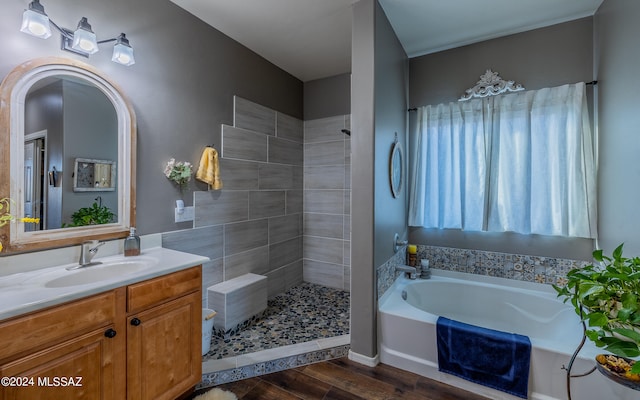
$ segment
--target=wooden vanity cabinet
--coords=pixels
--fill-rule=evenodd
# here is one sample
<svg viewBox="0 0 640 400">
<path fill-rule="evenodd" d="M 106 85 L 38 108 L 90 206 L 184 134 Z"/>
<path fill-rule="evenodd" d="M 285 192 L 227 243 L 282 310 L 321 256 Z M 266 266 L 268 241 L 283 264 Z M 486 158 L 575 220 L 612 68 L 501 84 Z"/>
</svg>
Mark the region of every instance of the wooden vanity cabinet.
<svg viewBox="0 0 640 400">
<path fill-rule="evenodd" d="M 128 286 L 127 291 L 127 395 L 130 400 L 174 400 L 201 380 L 201 308 L 201 268 L 197 267 L 177 272 L 173 274 Z"/>
<path fill-rule="evenodd" d="M 36 399 L 41 400 L 74 399 L 122 399 L 125 394 L 126 386 L 117 379 L 125 364 L 124 348 L 126 341 L 123 320 L 118 327 L 117 319 L 118 309 L 125 306 L 125 290 L 121 289 L 107 292 L 15 318 L 0 323 L 0 376 L 12 379 L 0 386 L 0 400 Z"/>
<path fill-rule="evenodd" d="M 130 399 L 175 399 L 198 383 L 201 377 L 201 266 L 184 270 L 0 322 L 0 376 L 24 379 L 21 383 L 28 387 L 0 385 L 0 400 L 32 399 L 36 400 L 81 399 L 119 400 Z"/>
</svg>

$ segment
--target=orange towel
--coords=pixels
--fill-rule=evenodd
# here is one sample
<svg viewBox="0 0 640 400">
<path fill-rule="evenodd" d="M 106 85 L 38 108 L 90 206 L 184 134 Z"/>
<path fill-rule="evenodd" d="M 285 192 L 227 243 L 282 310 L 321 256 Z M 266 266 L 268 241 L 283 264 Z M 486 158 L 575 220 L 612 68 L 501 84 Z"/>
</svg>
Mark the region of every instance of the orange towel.
<svg viewBox="0 0 640 400">
<path fill-rule="evenodd" d="M 223 185 L 219 175 L 219 167 L 218 154 L 217 150 L 212 147 L 206 147 L 202 154 L 199 167 L 196 175 L 196 179 L 208 183 L 211 189 L 216 190 L 222 189 Z"/>
</svg>

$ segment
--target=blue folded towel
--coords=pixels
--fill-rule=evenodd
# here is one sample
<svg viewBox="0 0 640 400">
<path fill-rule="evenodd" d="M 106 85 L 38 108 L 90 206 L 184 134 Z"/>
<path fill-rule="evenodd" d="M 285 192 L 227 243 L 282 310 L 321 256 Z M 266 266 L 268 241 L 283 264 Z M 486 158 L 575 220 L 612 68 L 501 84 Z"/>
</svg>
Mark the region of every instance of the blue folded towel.
<svg viewBox="0 0 640 400">
<path fill-rule="evenodd" d="M 458 322 L 439 316 L 437 323 L 437 342 L 439 370 L 479 384 L 493 388 L 526 399 L 528 398 L 528 386 L 530 362 L 531 344 L 529 338 L 525 336 L 488 329 Z"/>
</svg>

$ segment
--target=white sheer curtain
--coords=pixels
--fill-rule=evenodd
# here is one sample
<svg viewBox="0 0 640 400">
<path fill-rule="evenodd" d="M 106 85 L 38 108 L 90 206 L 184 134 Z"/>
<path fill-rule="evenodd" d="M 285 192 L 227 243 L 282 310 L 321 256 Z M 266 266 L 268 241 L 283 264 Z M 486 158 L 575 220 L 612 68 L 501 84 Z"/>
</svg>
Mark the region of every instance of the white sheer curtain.
<svg viewBox="0 0 640 400">
<path fill-rule="evenodd" d="M 584 83 L 497 96 L 487 99 L 419 108 L 412 176 L 414 177 L 410 193 L 409 224 L 415 226 L 472 230 L 511 231 L 521 233 L 596 238 L 596 191 L 595 142 L 589 124 Z"/>
<path fill-rule="evenodd" d="M 410 190 L 409 224 L 413 226 L 481 230 L 483 226 L 486 183 L 486 145 L 487 141 L 482 100 L 472 100 L 471 101 L 423 107 L 418 110 L 418 134 L 415 140 L 413 183 Z"/>
<path fill-rule="evenodd" d="M 588 118 L 585 83 L 570 85 L 494 97 L 491 153 L 490 190 L 488 217 L 488 231 L 509 231 L 547 235 L 596 238 L 596 207 L 594 142 Z"/>
</svg>

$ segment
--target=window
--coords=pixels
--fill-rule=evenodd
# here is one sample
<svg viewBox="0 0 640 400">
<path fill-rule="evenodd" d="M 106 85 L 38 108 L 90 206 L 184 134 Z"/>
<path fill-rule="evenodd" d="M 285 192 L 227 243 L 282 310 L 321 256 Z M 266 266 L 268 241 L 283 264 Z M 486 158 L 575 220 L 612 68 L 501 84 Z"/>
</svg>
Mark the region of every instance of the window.
<svg viewBox="0 0 640 400">
<path fill-rule="evenodd" d="M 410 191 L 409 225 L 431 228 L 449 228 L 475 231 L 512 232 L 558 236 L 596 238 L 596 189 L 595 146 L 588 118 L 584 83 L 556 87 L 420 108 L 415 135 L 416 150 L 413 162 L 413 184 Z"/>
</svg>

